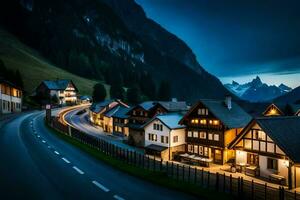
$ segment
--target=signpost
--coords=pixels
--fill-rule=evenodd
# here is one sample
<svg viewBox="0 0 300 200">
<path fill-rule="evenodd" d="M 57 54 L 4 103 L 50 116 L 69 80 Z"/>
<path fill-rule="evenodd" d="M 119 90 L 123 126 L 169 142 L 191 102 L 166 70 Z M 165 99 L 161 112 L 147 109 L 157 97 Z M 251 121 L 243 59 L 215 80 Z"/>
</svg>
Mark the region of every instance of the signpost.
<svg viewBox="0 0 300 200">
<path fill-rule="evenodd" d="M 46 107 L 46 118 L 47 122 L 51 122 L 51 104 L 47 104 Z"/>
</svg>

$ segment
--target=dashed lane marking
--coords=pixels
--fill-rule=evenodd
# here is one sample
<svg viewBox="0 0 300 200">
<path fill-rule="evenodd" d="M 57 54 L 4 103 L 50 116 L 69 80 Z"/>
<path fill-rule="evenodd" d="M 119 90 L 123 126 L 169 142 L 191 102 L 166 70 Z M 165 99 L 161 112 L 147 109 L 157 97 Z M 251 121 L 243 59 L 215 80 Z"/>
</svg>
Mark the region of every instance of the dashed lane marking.
<svg viewBox="0 0 300 200">
<path fill-rule="evenodd" d="M 55 154 L 60 155 L 60 153 L 56 151 L 54 151 Z"/>
<path fill-rule="evenodd" d="M 63 157 L 62 160 L 63 160 L 67 163 L 68 163 L 69 165 L 70 161 Z"/>
<path fill-rule="evenodd" d="M 105 192 L 109 192 L 110 190 L 98 182 L 96 181 L 92 181 L 92 183 Z"/>
<path fill-rule="evenodd" d="M 46 143 L 46 141 L 44 140 L 41 141 L 44 143 Z"/>
<path fill-rule="evenodd" d="M 117 195 L 115 195 L 112 197 L 118 200 L 125 200 L 125 199 Z"/>
<path fill-rule="evenodd" d="M 73 169 L 77 171 L 78 173 L 82 175 L 83 173 L 84 175 L 84 172 L 75 166 L 73 166 Z"/>
</svg>

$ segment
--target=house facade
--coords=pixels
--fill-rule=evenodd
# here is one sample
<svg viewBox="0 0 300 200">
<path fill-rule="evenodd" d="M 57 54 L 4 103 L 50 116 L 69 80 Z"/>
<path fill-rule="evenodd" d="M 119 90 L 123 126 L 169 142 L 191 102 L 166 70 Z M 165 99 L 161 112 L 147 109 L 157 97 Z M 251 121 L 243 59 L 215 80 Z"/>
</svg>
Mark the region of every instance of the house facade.
<svg viewBox="0 0 300 200">
<path fill-rule="evenodd" d="M 169 101 L 147 101 L 133 107 L 127 114 L 129 116 L 128 120 L 129 120 L 128 124 L 129 130 L 129 143 L 136 146 L 143 147 L 145 146 L 145 136 L 144 129 L 143 125 L 146 123 L 155 116 L 159 114 L 171 112 L 184 112 L 187 110 L 187 106 L 185 102 Z"/>
<path fill-rule="evenodd" d="M 58 105 L 72 105 L 77 103 L 77 96 L 78 90 L 74 83 L 70 80 L 44 80 L 36 89 L 36 95 L 44 100 L 46 102 L 42 104 L 49 103 L 49 101 L 54 99 L 56 100 Z"/>
<path fill-rule="evenodd" d="M 103 130 L 108 133 L 112 133 L 114 132 L 113 115 L 119 111 L 117 110 L 124 109 L 122 108 L 127 109 L 130 107 L 129 106 L 123 103 L 121 105 L 120 101 L 119 104 L 110 109 L 103 113 Z"/>
<path fill-rule="evenodd" d="M 242 130 L 249 122 L 251 118 L 244 110 L 235 103 L 231 101 L 231 97 L 227 97 L 225 101 L 221 100 L 201 100 L 193 106 L 185 116 L 181 119 L 179 123 L 186 126 L 186 152 L 191 155 L 196 156 L 197 159 L 205 158 L 204 161 L 211 162 L 217 164 L 223 164 L 235 157 L 235 151 L 228 149 L 228 145 L 237 137 Z"/>
<path fill-rule="evenodd" d="M 300 117 L 296 116 L 288 116 L 284 117 L 273 117 L 255 118 L 245 127 L 241 133 L 228 147 L 236 150 L 236 167 L 242 167 L 242 172 L 248 175 L 263 177 L 280 184 L 287 185 L 291 188 L 300 187 L 300 146 L 299 148 L 300 140 Z"/>
<path fill-rule="evenodd" d="M 128 117 L 130 117 L 126 114 L 129 112 L 130 108 L 125 107 L 121 107 L 112 115 L 113 121 L 113 133 L 117 135 L 128 137 L 129 135 L 129 129 L 127 125 L 128 123 Z"/>
<path fill-rule="evenodd" d="M 178 113 L 168 113 L 166 114 L 160 114 L 156 116 L 144 125 L 145 139 L 145 148 L 147 154 L 152 154 L 156 155 L 160 157 L 164 160 L 172 160 L 175 153 L 181 152 L 185 152 L 185 126 L 178 124 L 179 120 L 181 119 L 183 115 Z"/>
<path fill-rule="evenodd" d="M 5 114 L 17 112 L 21 112 L 22 110 L 22 90 L 15 86 L 11 83 L 5 80 L 0 79 L 0 114 Z"/>
</svg>

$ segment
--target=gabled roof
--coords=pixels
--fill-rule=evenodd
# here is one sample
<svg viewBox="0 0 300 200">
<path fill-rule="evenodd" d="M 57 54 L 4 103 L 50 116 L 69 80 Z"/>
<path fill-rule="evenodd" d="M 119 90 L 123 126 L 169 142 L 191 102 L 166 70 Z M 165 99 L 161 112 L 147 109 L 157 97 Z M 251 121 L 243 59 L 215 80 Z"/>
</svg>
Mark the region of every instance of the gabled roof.
<svg viewBox="0 0 300 200">
<path fill-rule="evenodd" d="M 87 95 L 82 95 L 84 96 L 80 96 L 80 100 L 92 100 L 92 97 Z"/>
<path fill-rule="evenodd" d="M 50 90 L 65 90 L 68 86 L 71 83 L 74 87 L 77 92 L 78 90 L 75 85 L 71 80 L 61 79 L 59 80 L 45 80 L 41 83 L 44 83 L 46 87 Z"/>
<path fill-rule="evenodd" d="M 272 106 L 274 107 L 279 111 L 280 115 L 285 115 L 286 105 L 286 104 L 271 103 L 265 110 L 262 114 L 265 115 L 266 115 L 266 114 L 268 111 Z"/>
<path fill-rule="evenodd" d="M 295 115 L 300 112 L 300 104 L 291 104 L 289 105 L 294 115 Z"/>
<path fill-rule="evenodd" d="M 186 102 L 182 101 L 146 101 L 139 104 L 132 108 L 133 109 L 137 108 L 135 107 L 140 107 L 145 110 L 148 111 L 155 107 L 157 105 L 159 105 L 166 109 L 169 112 L 186 111 L 188 110 L 188 106 L 187 106 Z"/>
<path fill-rule="evenodd" d="M 16 88 L 20 90 L 22 89 L 18 86 L 17 86 L 9 81 L 8 81 L 5 79 L 1 77 L 0 78 L 0 83 L 3 83 L 8 85 L 14 88 Z"/>
<path fill-rule="evenodd" d="M 108 117 L 112 117 L 113 114 L 116 113 L 121 106 L 122 105 L 116 105 L 118 106 L 114 106 L 114 107 L 110 109 L 105 112 L 104 111 L 104 116 Z"/>
<path fill-rule="evenodd" d="M 281 148 L 290 159 L 296 163 L 300 163 L 300 117 L 296 116 L 286 116 L 282 117 L 265 117 L 253 119 L 249 124 L 240 134 L 229 146 L 229 148 L 232 148 L 239 142 L 252 126 L 256 122 L 267 135 Z"/>
<path fill-rule="evenodd" d="M 117 118 L 125 119 L 129 117 L 128 116 L 127 114 L 130 109 L 130 108 L 125 107 L 121 106 L 112 116 L 112 117 Z"/>
<path fill-rule="evenodd" d="M 184 115 L 177 113 L 169 113 L 165 114 L 160 114 L 154 117 L 153 118 L 143 125 L 143 127 L 145 127 L 155 120 L 159 120 L 160 121 L 166 126 L 170 129 L 176 129 L 183 128 L 186 126 L 178 124 L 180 120 L 183 116 Z"/>
<path fill-rule="evenodd" d="M 187 116 L 201 103 L 208 108 L 209 112 L 210 112 L 216 117 L 220 120 L 221 120 L 224 125 L 229 128 L 242 128 L 244 127 L 251 121 L 252 117 L 239 106 L 239 105 L 232 101 L 231 106 L 232 104 L 232 108 L 230 109 L 226 106 L 223 100 L 218 100 L 202 99 L 191 108 L 181 121 Z"/>
<path fill-rule="evenodd" d="M 185 101 L 160 101 L 157 103 L 161 104 L 164 108 L 170 112 L 188 111 L 186 110 L 188 110 L 188 106 Z"/>
<path fill-rule="evenodd" d="M 95 113 L 98 113 L 107 106 L 111 103 L 115 101 L 113 100 L 104 100 L 104 101 L 96 103 L 94 103 L 90 106 L 90 110 Z"/>
</svg>

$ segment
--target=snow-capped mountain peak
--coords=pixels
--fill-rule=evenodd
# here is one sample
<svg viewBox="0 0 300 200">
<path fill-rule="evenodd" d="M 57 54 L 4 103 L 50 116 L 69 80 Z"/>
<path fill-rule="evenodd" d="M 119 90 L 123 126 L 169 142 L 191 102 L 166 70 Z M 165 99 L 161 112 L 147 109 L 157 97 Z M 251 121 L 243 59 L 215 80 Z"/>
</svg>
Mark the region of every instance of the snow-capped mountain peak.
<svg viewBox="0 0 300 200">
<path fill-rule="evenodd" d="M 234 81 L 233 80 L 231 84 L 225 84 L 224 86 L 230 91 L 241 98 L 242 99 L 250 101 L 255 102 L 269 101 L 286 93 L 292 90 L 293 89 L 281 83 L 278 87 L 274 85 L 268 85 L 265 83 L 263 83 L 259 76 L 256 76 L 252 81 L 244 84 L 239 84 L 238 82 Z"/>
</svg>

